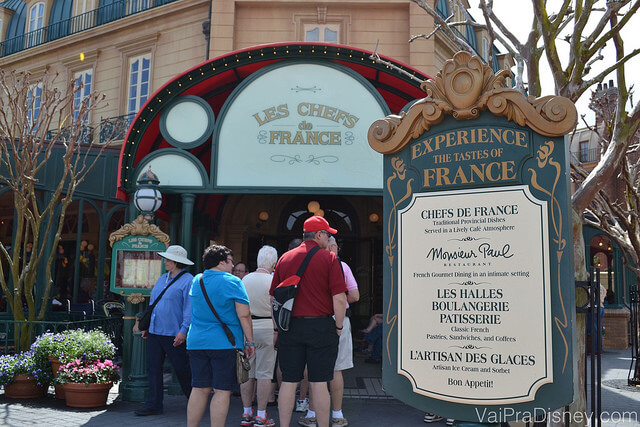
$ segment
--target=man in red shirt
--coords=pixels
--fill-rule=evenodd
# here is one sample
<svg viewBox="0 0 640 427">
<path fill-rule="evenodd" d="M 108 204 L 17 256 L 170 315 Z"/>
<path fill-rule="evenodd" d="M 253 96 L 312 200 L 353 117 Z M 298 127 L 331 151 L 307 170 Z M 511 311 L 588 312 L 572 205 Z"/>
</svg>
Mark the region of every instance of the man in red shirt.
<svg viewBox="0 0 640 427">
<path fill-rule="evenodd" d="M 295 400 L 296 388 L 303 376 L 305 366 L 307 366 L 309 383 L 315 404 L 318 427 L 328 427 L 330 416 L 330 398 L 327 386 L 327 382 L 333 379 L 333 371 L 337 355 L 339 338 L 342 329 L 347 303 L 346 294 L 347 290 L 341 267 L 334 253 L 321 249 L 313 255 L 298 287 L 289 331 L 278 333 L 276 346 L 283 380 L 279 394 L 279 411 L 280 425 L 289 426 Z M 331 235 L 337 233 L 323 217 L 313 216 L 303 224 L 303 241 L 301 245 L 287 252 L 281 257 L 276 266 L 270 290 L 271 297 L 275 288 L 285 279 L 296 274 L 307 253 L 315 246 L 326 249 Z"/>
</svg>

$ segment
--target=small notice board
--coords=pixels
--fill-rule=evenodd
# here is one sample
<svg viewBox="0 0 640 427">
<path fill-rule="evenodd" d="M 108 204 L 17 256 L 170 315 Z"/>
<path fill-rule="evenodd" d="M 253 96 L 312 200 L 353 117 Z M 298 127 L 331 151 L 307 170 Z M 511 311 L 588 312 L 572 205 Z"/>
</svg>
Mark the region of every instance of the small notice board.
<svg viewBox="0 0 640 427">
<path fill-rule="evenodd" d="M 166 250 L 169 240 L 169 236 L 159 230 L 157 226 L 150 224 L 140 215 L 133 223 L 127 224 L 117 231 L 111 234 L 110 239 L 112 250 L 111 281 L 110 286 L 111 292 L 123 295 L 129 295 L 133 293 L 138 293 L 148 296 L 157 280 L 164 272 L 164 265 L 158 253 Z"/>
</svg>

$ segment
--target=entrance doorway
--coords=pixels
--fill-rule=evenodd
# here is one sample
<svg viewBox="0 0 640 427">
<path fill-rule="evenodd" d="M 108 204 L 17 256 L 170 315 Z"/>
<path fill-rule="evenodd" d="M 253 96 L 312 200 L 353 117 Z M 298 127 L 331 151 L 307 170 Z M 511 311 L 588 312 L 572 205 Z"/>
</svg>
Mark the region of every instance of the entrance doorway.
<svg viewBox="0 0 640 427">
<path fill-rule="evenodd" d="M 355 330 L 364 328 L 372 314 L 382 312 L 382 198 L 375 196 L 323 195 L 279 195 L 231 195 L 227 197 L 218 218 L 220 237 L 216 239 L 228 246 L 234 251 L 235 259 L 246 263 L 250 272 L 255 270 L 257 253 L 263 245 L 270 245 L 276 248 L 280 256 L 287 251 L 290 243 L 294 239 L 302 237 L 302 226 L 305 220 L 315 214 L 324 216 L 333 228 L 339 230 L 336 239 L 340 248 L 340 256 L 352 269 L 360 290 L 360 301 L 352 306 L 352 323 Z"/>
</svg>

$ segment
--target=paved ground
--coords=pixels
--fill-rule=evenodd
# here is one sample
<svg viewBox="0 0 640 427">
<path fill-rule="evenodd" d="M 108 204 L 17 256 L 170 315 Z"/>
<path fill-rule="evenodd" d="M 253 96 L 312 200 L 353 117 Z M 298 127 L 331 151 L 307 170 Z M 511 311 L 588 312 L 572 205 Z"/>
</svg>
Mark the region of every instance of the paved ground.
<svg viewBox="0 0 640 427">
<path fill-rule="evenodd" d="M 165 396 L 165 409 L 162 416 L 134 417 L 133 410 L 140 404 L 120 401 L 118 397 L 118 389 L 114 386 L 107 406 L 98 410 L 79 410 L 66 407 L 63 401 L 54 400 L 52 392 L 48 397 L 29 401 L 16 401 L 6 398 L 0 393 L 0 426 L 59 426 L 63 427 L 84 426 L 186 426 L 186 398 L 177 396 Z M 380 384 L 379 365 L 358 364 L 349 375 L 345 375 L 346 393 L 344 404 L 344 412 L 352 426 L 426 426 L 422 421 L 423 413 L 383 394 Z M 602 358 L 602 370 L 603 386 L 602 390 L 603 426 L 612 427 L 623 427 L 640 426 L 640 389 L 627 387 L 626 382 L 631 359 L 629 350 L 623 351 L 606 351 Z M 232 397 L 230 410 L 226 426 L 238 426 L 242 409 L 240 397 Z M 277 420 L 277 410 L 270 408 L 274 412 L 269 415 Z M 201 426 L 209 425 L 207 415 Z M 430 425 L 440 427 L 445 423 L 439 422 Z M 295 426 L 297 418 L 293 419 L 291 426 Z"/>
</svg>

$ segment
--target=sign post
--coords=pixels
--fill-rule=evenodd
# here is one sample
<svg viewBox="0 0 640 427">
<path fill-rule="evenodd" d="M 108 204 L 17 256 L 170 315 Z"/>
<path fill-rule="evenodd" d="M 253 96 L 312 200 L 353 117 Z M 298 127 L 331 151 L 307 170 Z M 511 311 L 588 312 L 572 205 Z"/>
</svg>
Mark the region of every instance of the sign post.
<svg viewBox="0 0 640 427">
<path fill-rule="evenodd" d="M 146 368 L 146 358 L 145 347 L 139 331 L 133 332 L 133 328 L 137 323 L 136 313 L 145 309 L 145 298 L 149 297 L 154 284 L 163 272 L 163 265 L 157 252 L 165 251 L 169 245 L 170 239 L 168 235 L 139 215 L 136 219 L 110 234 L 109 239 L 112 249 L 111 283 L 110 288 L 112 292 L 127 296 L 125 304 L 125 312 L 123 326 L 123 349 L 122 396 L 123 400 L 137 402 L 144 401 L 148 387 Z"/>
<path fill-rule="evenodd" d="M 408 404 L 445 417 L 468 422 L 499 423 L 517 419 L 531 419 L 570 403 L 573 397 L 573 354 L 574 302 L 568 147 L 564 137 L 578 122 L 575 107 L 567 98 L 547 97 L 533 100 L 504 85 L 510 71 L 493 72 L 488 66 L 466 52 L 458 52 L 434 79 L 422 84 L 428 96 L 414 103 L 404 114 L 375 121 L 369 131 L 369 144 L 384 156 L 384 297 L 383 382 L 386 391 Z"/>
</svg>

